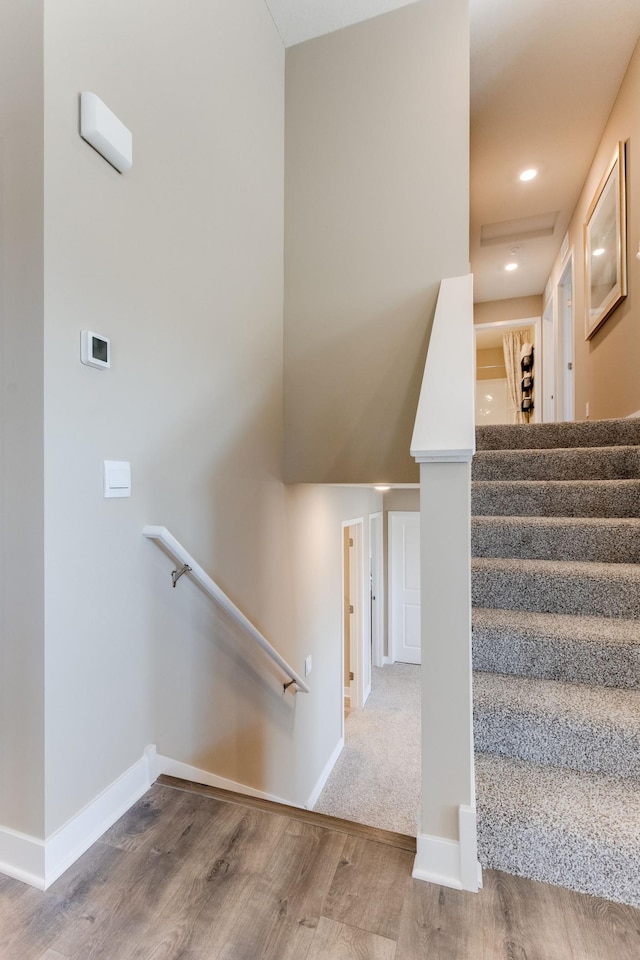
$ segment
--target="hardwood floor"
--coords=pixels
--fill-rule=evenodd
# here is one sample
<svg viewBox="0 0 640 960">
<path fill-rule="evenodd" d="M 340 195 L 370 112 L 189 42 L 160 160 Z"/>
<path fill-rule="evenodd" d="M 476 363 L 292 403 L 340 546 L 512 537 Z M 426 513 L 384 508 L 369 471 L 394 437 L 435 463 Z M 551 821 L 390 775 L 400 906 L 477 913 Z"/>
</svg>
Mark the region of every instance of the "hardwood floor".
<svg viewBox="0 0 640 960">
<path fill-rule="evenodd" d="M 371 828 L 351 832 L 339 821 L 323 821 L 315 815 L 244 798 L 237 804 L 230 795 L 204 788 L 192 791 L 160 782 L 45 893 L 0 876 L 0 960 L 268 960 L 637 960 L 640 955 L 640 910 L 485 870 L 483 892 L 473 895 L 411 880 L 413 854 L 403 837 L 397 846 Z"/>
</svg>

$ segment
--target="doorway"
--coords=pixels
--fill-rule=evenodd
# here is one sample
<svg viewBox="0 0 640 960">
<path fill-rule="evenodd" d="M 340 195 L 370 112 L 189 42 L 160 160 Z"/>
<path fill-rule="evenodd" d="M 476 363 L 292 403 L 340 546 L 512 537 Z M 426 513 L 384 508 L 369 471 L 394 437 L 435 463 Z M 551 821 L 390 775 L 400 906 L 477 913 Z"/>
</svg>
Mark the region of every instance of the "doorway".
<svg viewBox="0 0 640 960">
<path fill-rule="evenodd" d="M 371 664 L 371 640 L 369 635 L 365 640 L 365 622 L 363 544 L 363 517 L 342 522 L 342 582 L 343 604 L 342 629 L 342 656 L 345 709 L 355 709 L 363 706 L 370 690 Z"/>
<path fill-rule="evenodd" d="M 474 328 L 476 351 L 476 425 L 513 423 L 512 408 L 508 396 L 506 371 L 503 348 L 503 336 L 506 332 L 519 330 L 526 331 L 534 350 L 533 387 L 533 407 L 531 411 L 529 423 L 538 422 L 541 418 L 544 374 L 539 351 L 541 340 L 541 317 L 533 317 L 514 320 L 477 324 Z"/>
</svg>

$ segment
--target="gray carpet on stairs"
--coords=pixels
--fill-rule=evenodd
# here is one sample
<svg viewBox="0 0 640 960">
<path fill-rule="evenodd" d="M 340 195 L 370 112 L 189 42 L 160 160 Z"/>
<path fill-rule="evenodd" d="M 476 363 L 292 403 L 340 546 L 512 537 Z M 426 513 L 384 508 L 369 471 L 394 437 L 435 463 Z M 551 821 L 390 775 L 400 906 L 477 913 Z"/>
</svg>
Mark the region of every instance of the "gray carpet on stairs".
<svg viewBox="0 0 640 960">
<path fill-rule="evenodd" d="M 578 423 L 482 427 L 477 430 L 478 454 L 473 464 L 472 521 L 472 561 L 474 688 L 474 726 L 477 760 L 479 855 L 484 865 L 636 905 L 640 905 L 640 551 L 640 419 Z"/>
<path fill-rule="evenodd" d="M 640 563 L 640 518 L 535 517 L 475 516 L 472 521 L 472 552 L 475 557 L 541 559 L 579 561 L 597 561 L 605 563 Z"/>
<path fill-rule="evenodd" d="M 475 670 L 495 673 L 520 675 L 540 679 L 555 680 L 623 688 L 640 689 L 640 621 L 569 615 L 528 612 L 524 618 L 521 611 L 475 608 L 473 612 L 473 661 Z"/>
</svg>

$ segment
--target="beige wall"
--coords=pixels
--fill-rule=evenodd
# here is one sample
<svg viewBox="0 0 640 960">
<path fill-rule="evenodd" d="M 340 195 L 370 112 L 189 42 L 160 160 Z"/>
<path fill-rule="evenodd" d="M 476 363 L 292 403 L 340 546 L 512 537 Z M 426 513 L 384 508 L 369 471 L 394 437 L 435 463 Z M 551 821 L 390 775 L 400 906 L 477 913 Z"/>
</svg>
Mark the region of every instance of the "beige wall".
<svg viewBox="0 0 640 960">
<path fill-rule="evenodd" d="M 575 411 L 577 420 L 585 417 L 585 403 L 590 403 L 590 419 L 623 416 L 640 411 L 640 380 L 637 373 L 640 356 L 640 262 L 635 258 L 640 240 L 640 113 L 640 41 L 636 48 L 593 161 L 569 228 L 569 243 L 574 252 L 575 358 Z M 583 226 L 590 203 L 618 141 L 627 141 L 627 160 L 628 296 L 588 342 L 584 338 L 584 257 Z M 562 265 L 558 260 L 552 273 L 551 286 L 554 292 L 562 272 Z"/>
<path fill-rule="evenodd" d="M 42 278 L 43 228 L 42 216 L 43 176 L 42 0 L 4 0 L 0 7 L 0 546 L 0 824 L 24 833 L 43 836 L 43 753 L 44 749 L 43 700 L 43 401 L 42 374 L 43 282 Z"/>
<path fill-rule="evenodd" d="M 506 378 L 506 369 L 504 359 L 504 350 L 500 347 L 496 347 L 476 350 L 476 379 L 479 380 Z"/>
<path fill-rule="evenodd" d="M 519 319 L 528 319 L 542 316 L 542 295 L 474 303 L 474 323 L 478 324 L 500 322 Z"/>
<path fill-rule="evenodd" d="M 418 472 L 408 453 L 439 279 L 468 273 L 468 149 L 469 67 L 467 0 L 452 0 L 445 4 L 424 1 L 289 49 L 286 62 L 285 420 L 287 444 L 284 472 L 288 480 L 318 482 L 418 481 Z"/>
<path fill-rule="evenodd" d="M 263 660 L 215 614 L 212 604 L 187 582 L 170 589 L 171 562 L 140 534 L 145 523 L 165 524 L 300 671 L 303 665 L 294 648 L 286 579 L 288 575 L 284 491 L 281 481 L 282 427 L 282 354 L 284 49 L 262 0 L 215 4 L 193 0 L 188 13 L 171 1 L 63 0 L 45 6 L 45 198 L 46 608 L 47 835 L 138 759 L 153 739 L 159 752 L 280 794 L 291 790 L 283 751 L 290 749 L 296 701 L 281 698 L 280 678 L 263 669 Z M 78 93 L 96 91 L 134 132 L 134 169 L 121 177 L 78 136 Z M 101 486 L 102 460 L 131 460 L 134 490 L 130 500 L 103 500 Z M 87 326 L 112 338 L 112 369 L 100 371 L 79 364 L 79 336 Z"/>
</svg>

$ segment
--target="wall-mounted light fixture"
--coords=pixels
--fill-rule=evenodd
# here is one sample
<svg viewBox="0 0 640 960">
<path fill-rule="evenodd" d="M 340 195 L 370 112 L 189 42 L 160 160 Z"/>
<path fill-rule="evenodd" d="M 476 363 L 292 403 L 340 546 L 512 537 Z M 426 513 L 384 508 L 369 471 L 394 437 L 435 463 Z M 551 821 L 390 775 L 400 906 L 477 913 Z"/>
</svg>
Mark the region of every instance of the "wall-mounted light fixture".
<svg viewBox="0 0 640 960">
<path fill-rule="evenodd" d="M 132 167 L 132 133 L 96 94 L 85 92 L 81 95 L 80 108 L 80 135 L 117 170 L 123 174 Z"/>
</svg>

